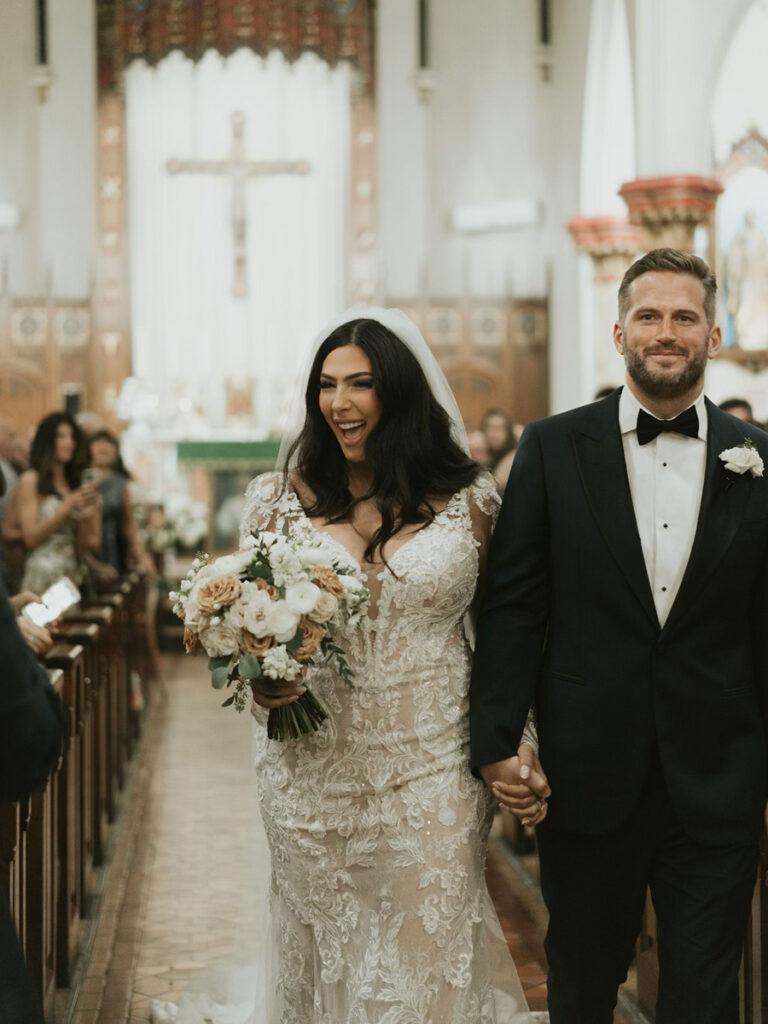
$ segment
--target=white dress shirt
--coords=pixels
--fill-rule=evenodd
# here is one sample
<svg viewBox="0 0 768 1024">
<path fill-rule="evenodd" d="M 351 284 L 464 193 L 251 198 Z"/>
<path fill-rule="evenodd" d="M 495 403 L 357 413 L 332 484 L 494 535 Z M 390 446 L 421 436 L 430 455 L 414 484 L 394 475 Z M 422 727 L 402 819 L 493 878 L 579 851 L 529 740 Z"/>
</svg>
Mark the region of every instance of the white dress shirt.
<svg viewBox="0 0 768 1024">
<path fill-rule="evenodd" d="M 696 531 L 706 470 L 707 430 L 708 419 L 703 393 L 694 404 L 699 420 L 698 438 L 689 437 L 673 432 L 661 432 L 657 438 L 642 446 L 637 442 L 637 416 L 642 407 L 630 389 L 624 386 L 619 403 L 619 421 L 631 494 L 647 572 L 659 621 L 663 626 L 677 594 L 689 560 Z"/>
</svg>

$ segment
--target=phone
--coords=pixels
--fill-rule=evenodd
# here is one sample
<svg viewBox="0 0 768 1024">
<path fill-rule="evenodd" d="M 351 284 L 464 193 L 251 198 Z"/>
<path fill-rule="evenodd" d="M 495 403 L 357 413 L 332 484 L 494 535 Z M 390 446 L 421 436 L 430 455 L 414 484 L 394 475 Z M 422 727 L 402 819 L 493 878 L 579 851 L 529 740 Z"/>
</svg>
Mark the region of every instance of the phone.
<svg viewBox="0 0 768 1024">
<path fill-rule="evenodd" d="M 104 471 L 95 467 L 89 467 L 82 471 L 82 483 L 91 483 L 98 484 L 104 477 Z"/>
<path fill-rule="evenodd" d="M 81 599 L 80 591 L 68 577 L 62 577 L 46 590 L 42 597 L 40 602 L 31 602 L 22 609 L 22 613 L 31 621 L 38 626 L 44 626 L 58 618 L 69 608 L 78 603 Z"/>
</svg>

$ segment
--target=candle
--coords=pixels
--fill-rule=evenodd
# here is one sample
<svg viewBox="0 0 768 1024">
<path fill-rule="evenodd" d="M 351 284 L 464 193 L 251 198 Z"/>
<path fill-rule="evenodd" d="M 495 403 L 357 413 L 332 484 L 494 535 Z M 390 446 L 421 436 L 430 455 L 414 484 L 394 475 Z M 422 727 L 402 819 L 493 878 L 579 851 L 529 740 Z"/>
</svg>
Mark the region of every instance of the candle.
<svg viewBox="0 0 768 1024">
<path fill-rule="evenodd" d="M 419 39 L 419 68 L 424 69 L 429 68 L 429 11 L 428 4 L 429 0 L 418 0 L 418 17 Z"/>
<path fill-rule="evenodd" d="M 38 65 L 47 65 L 48 61 L 46 10 L 46 0 L 36 0 L 37 47 L 37 61 Z"/>
</svg>

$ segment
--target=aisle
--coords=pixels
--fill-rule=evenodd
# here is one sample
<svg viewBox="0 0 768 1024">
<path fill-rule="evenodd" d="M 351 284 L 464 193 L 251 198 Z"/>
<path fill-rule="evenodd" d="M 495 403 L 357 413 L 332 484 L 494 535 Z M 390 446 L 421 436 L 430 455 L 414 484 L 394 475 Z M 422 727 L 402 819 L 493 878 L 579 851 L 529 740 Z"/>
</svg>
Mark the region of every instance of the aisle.
<svg viewBox="0 0 768 1024">
<path fill-rule="evenodd" d="M 165 660 L 168 702 L 153 713 L 141 765 L 129 788 L 121 831 L 113 856 L 102 914 L 71 1024 L 147 1024 L 151 998 L 174 1000 L 219 961 L 234 961 L 250 946 L 258 912 L 251 878 L 253 842 L 250 720 L 219 708 L 203 662 L 176 656 Z M 534 899 L 499 850 L 492 848 L 488 876 L 500 918 L 533 1010 L 545 1008 L 541 918 Z"/>
</svg>

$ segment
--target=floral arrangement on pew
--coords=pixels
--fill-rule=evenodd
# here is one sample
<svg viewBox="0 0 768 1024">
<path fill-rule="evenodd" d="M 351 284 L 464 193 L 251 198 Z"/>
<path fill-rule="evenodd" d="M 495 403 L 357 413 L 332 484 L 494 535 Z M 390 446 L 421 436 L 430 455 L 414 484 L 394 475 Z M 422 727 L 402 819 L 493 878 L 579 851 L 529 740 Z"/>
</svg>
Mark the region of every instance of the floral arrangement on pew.
<svg viewBox="0 0 768 1024">
<path fill-rule="evenodd" d="M 299 678 L 307 667 L 331 662 L 348 685 L 352 685 L 352 674 L 343 652 L 334 639 L 340 626 L 356 624 L 364 613 L 370 595 L 355 568 L 332 555 L 320 543 L 301 543 L 293 537 L 266 531 L 252 534 L 241 551 L 211 560 L 207 554 L 198 555 L 178 591 L 170 594 L 174 612 L 184 621 L 184 640 L 187 653 L 207 652 L 214 689 L 234 686 L 234 691 L 222 704 L 243 711 L 250 696 L 250 681 L 261 678 L 291 682 Z M 314 732 L 327 717 L 325 709 L 308 687 L 298 700 L 269 712 L 268 737 L 281 741 Z"/>
</svg>

